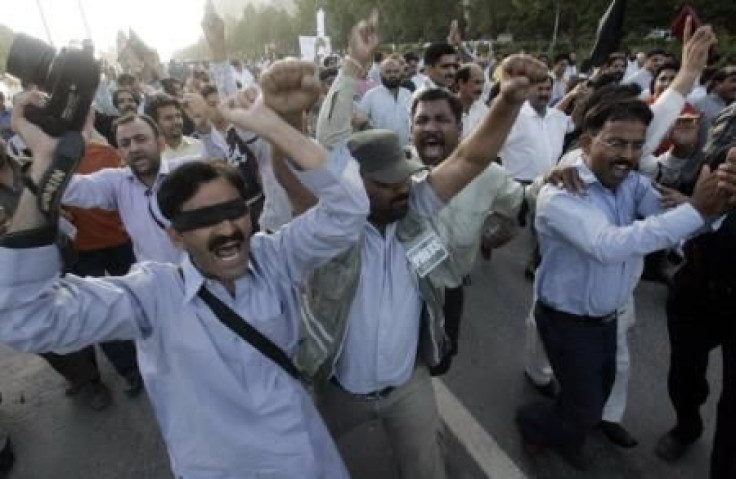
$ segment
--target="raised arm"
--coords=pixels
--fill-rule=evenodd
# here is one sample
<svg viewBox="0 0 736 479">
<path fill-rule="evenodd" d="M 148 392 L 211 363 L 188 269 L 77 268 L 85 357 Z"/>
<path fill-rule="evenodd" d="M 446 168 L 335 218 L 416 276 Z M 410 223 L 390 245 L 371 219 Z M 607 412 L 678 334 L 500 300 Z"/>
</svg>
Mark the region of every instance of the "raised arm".
<svg viewBox="0 0 736 479">
<path fill-rule="evenodd" d="M 375 50 L 378 45 L 378 38 L 377 34 L 378 22 L 377 13 L 374 12 L 368 20 L 363 20 L 352 29 L 348 43 L 348 54 L 344 60 L 338 76 L 333 83 L 324 100 L 318 117 L 316 138 L 324 146 L 329 149 L 346 140 L 353 132 L 352 122 L 354 114 L 354 102 L 357 92 L 357 81 L 366 77 Z"/>
<path fill-rule="evenodd" d="M 494 101 L 482 122 L 460 144 L 449 157 L 432 170 L 429 179 L 440 199 L 447 202 L 459 192 L 496 158 L 508 135 L 528 94 L 528 90 L 533 84 L 546 78 L 546 68 L 541 62 L 526 55 L 513 55 L 504 60 L 501 66 L 504 78 L 500 94 Z"/>
</svg>

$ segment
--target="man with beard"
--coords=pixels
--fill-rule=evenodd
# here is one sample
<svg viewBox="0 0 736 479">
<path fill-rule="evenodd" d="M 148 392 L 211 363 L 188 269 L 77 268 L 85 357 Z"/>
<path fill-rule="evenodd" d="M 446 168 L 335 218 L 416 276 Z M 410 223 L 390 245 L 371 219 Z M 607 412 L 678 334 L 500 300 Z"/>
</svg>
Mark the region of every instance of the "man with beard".
<svg viewBox="0 0 736 479">
<path fill-rule="evenodd" d="M 613 76 L 616 82 L 620 83 L 623 79 L 625 75 L 627 67 L 627 61 L 625 55 L 622 53 L 616 52 L 609 55 L 602 67 L 602 73 Z"/>
<path fill-rule="evenodd" d="M 317 87 L 312 63 L 287 61 L 274 64 L 264 75 L 265 93 L 254 98 L 242 95 L 223 104 L 221 110 L 229 122 L 267 138 L 294 163 L 300 178 L 320 200 L 317 206 L 273 235 L 251 235 L 244 185 L 235 169 L 223 164 L 190 163 L 171 173 L 156 190 L 162 216 L 171 222 L 165 233 L 187 254 L 179 266 L 154 262 L 141 263 L 126 277 L 89 279 L 68 275 L 60 279 L 58 251 L 45 239 L 54 236 L 53 225 L 41 211 L 30 188 L 24 191 L 8 234 L 0 241 L 0 316 L 0 339 L 23 351 L 71 350 L 109 339 L 136 339 L 148 361 L 141 363 L 141 372 L 170 454 L 173 475 L 195 479 L 261 477 L 348 478 L 348 473 L 311 400 L 299 381 L 271 358 L 222 324 L 208 302 L 212 300 L 257 330 L 264 340 L 288 359 L 297 348 L 299 287 L 312 269 L 328 261 L 359 239 L 369 206 L 356 167 L 345 147 L 330 153 L 287 124 L 266 102 L 303 112 L 314 99 Z M 148 158 L 135 156 L 143 148 L 155 151 L 155 124 L 129 114 L 117 127 L 118 141 L 132 159 L 130 176 L 123 174 L 117 188 L 131 190 L 123 185 L 157 181 Z M 58 142 L 24 119 L 26 105 L 41 103 L 41 96 L 30 93 L 20 96 L 12 122 L 33 151 L 34 159 L 28 180 L 36 183 L 45 176 L 54 158 Z M 138 215 L 146 215 L 146 207 L 135 209 Z"/>
<path fill-rule="evenodd" d="M 407 89 L 400 86 L 403 78 L 402 65 L 396 60 L 392 58 L 387 58 L 380 64 L 380 75 L 381 85 L 374 87 L 364 95 L 359 105 L 360 110 L 367 116 L 368 120 L 373 128 L 391 130 L 397 134 L 401 145 L 406 145 L 410 142 L 409 121 L 409 109 L 411 105 L 412 93 Z"/>
<path fill-rule="evenodd" d="M 462 125 L 462 138 L 467 137 L 469 133 L 473 130 L 486 115 L 488 108 L 481 99 L 486 81 L 483 69 L 478 65 L 474 63 L 466 63 L 459 68 L 456 75 L 456 79 L 458 90 L 458 97 L 463 106 Z"/>
<path fill-rule="evenodd" d="M 105 137 L 109 144 L 114 145 L 115 139 L 112 130 L 113 122 L 119 117 L 129 113 L 134 113 L 138 111 L 141 101 L 138 95 L 128 88 L 118 88 L 112 94 L 112 103 L 119 115 L 109 115 L 98 111 L 95 115 L 94 126 L 95 130 Z"/>
<path fill-rule="evenodd" d="M 165 160 L 193 156 L 201 156 L 204 152 L 204 147 L 200 140 L 184 135 L 184 116 L 181 104 L 178 99 L 164 93 L 158 93 L 147 99 L 146 108 L 146 114 L 155 121 L 161 134 L 165 141 L 165 146 L 161 156 Z"/>
<path fill-rule="evenodd" d="M 548 185 L 542 188 L 537 204 L 536 225 L 542 253 L 535 284 L 535 323 L 561 388 L 555 405 L 549 402 L 527 405 L 519 410 L 517 421 L 525 443 L 536 448 L 550 448 L 576 469 L 588 469 L 589 462 L 582 452 L 587 433 L 599 423 L 615 377 L 618 313 L 628 300 L 639 273 L 643 255 L 671 246 L 699 231 L 708 228 L 707 220 L 728 211 L 736 185 L 736 160 L 721 167 L 716 174 L 704 167 L 690 201 L 665 212 L 661 204 L 661 198 L 650 180 L 635 171 L 646 142 L 646 131 L 653 115 L 646 104 L 635 98 L 604 98 L 588 110 L 583 121 L 581 143 L 583 154 L 576 164 L 580 177 L 586 188 L 586 195 L 579 195 Z"/>
<path fill-rule="evenodd" d="M 434 226 L 441 209 L 488 167 L 504 140 L 526 96 L 529 83 L 545 75 L 546 69 L 530 57 L 510 57 L 503 67 L 510 74 L 499 97 L 480 126 L 429 173 L 412 178 L 424 166 L 406 156 L 395 134 L 381 129 L 351 134 L 352 97 L 376 47 L 376 20 L 356 26 L 349 42 L 349 55 L 319 114 L 318 138 L 321 143 L 337 149 L 345 141 L 359 164 L 372 210 L 360 241 L 340 258 L 314 274 L 304 294 L 303 320 L 310 326 L 316 321 L 328 331 L 325 338 L 313 327 L 305 327 L 304 357 L 319 356 L 318 379 L 332 378 L 317 384 L 317 403 L 333 436 L 337 438 L 370 419 L 382 419 L 402 477 L 445 478 L 444 458 L 439 443 L 440 423 L 428 368 L 438 365 L 451 348 L 444 330 L 443 290 L 447 277 L 456 279 L 455 244 L 445 245 Z M 454 130 L 454 139 L 459 138 L 461 108 L 457 99 L 447 91 L 427 90 L 419 95 L 441 93 L 443 100 L 417 103 L 413 129 L 423 128 L 420 148 L 428 158 L 444 154 L 443 136 L 436 129 Z"/>
</svg>

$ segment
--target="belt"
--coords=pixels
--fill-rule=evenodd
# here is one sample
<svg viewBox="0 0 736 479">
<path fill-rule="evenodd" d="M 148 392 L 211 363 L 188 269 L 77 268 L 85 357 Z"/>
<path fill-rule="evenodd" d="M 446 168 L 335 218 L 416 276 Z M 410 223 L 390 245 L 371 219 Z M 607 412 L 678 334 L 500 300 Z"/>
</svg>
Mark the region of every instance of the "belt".
<svg viewBox="0 0 736 479">
<path fill-rule="evenodd" d="M 537 300 L 535 308 L 537 308 L 542 312 L 556 317 L 570 320 L 579 323 L 591 325 L 598 325 L 610 323 L 618 317 L 618 311 L 602 316 L 578 315 L 566 312 L 560 311 L 548 305 L 541 301 Z"/>
<path fill-rule="evenodd" d="M 392 386 L 387 387 L 380 390 L 375 391 L 368 393 L 363 394 L 359 394 L 353 393 L 344 388 L 334 376 L 330 380 L 331 384 L 332 383 L 343 391 L 356 399 L 363 401 L 376 401 L 386 399 L 396 388 Z"/>
</svg>

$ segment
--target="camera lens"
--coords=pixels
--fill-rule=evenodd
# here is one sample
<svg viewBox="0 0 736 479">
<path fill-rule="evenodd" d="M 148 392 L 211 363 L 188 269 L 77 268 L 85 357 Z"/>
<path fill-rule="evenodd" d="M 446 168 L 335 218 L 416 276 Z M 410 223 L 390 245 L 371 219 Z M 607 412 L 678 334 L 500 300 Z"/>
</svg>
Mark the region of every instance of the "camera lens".
<svg viewBox="0 0 736 479">
<path fill-rule="evenodd" d="M 42 41 L 24 34 L 16 34 L 8 56 L 7 63 L 7 72 L 22 80 L 26 84 L 34 84 L 43 89 L 47 88 L 47 78 L 56 53 L 55 49 Z"/>
</svg>

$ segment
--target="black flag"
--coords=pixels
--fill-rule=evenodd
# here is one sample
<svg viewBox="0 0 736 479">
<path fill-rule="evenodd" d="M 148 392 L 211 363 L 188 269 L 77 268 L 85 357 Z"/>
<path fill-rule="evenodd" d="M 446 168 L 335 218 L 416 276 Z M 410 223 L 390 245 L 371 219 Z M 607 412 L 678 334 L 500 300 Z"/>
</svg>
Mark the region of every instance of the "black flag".
<svg viewBox="0 0 736 479">
<path fill-rule="evenodd" d="M 626 0 L 612 0 L 608 8 L 601 18 L 598 27 L 595 44 L 588 59 L 584 63 L 584 69 L 588 69 L 597 67 L 603 64 L 610 54 L 618 51 L 619 46 L 623 35 L 623 25 L 625 16 L 626 4 Z"/>
</svg>

